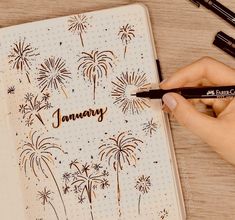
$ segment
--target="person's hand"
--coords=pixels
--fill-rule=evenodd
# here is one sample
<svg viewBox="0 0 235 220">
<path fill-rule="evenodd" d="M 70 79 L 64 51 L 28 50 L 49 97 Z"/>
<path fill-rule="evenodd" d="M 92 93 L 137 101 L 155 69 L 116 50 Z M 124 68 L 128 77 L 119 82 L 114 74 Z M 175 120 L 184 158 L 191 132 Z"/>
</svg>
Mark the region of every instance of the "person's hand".
<svg viewBox="0 0 235 220">
<path fill-rule="evenodd" d="M 196 110 L 190 101 L 187 100 L 178 94 L 174 93 L 168 93 L 162 97 L 165 105 L 165 110 L 172 113 L 173 115 L 179 123 L 189 129 L 207 143 L 212 146 L 214 150 L 222 156 L 226 160 L 235 165 L 235 99 L 201 99 L 200 101 L 212 107 L 217 117 L 211 117 Z M 163 81 L 159 86 L 163 89 L 168 89 L 180 87 L 199 86 L 213 86 L 218 85 L 222 86 L 227 85 L 235 85 L 235 69 L 229 67 L 213 59 L 205 57 L 199 60 L 190 65 L 183 68 L 178 71 L 169 78 Z"/>
</svg>

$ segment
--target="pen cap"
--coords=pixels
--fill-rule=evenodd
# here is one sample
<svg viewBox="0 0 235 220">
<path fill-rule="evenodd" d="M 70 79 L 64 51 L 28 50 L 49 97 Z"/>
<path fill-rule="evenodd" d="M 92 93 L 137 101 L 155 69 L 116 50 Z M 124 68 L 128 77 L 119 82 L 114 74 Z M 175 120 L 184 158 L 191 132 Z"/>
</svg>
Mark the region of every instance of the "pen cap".
<svg viewBox="0 0 235 220">
<path fill-rule="evenodd" d="M 224 32 L 220 31 L 222 32 L 218 32 L 213 43 L 213 44 L 221 49 L 234 57 L 235 57 L 235 39 L 234 39 L 231 37 L 227 35 Z"/>
</svg>

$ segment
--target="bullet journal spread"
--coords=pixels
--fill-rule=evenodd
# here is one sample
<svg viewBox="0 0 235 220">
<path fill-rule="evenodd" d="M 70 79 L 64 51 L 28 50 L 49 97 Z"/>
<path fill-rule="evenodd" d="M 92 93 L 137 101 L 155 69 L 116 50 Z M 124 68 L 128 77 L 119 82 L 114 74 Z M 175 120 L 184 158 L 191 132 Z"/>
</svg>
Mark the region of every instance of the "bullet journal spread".
<svg viewBox="0 0 235 220">
<path fill-rule="evenodd" d="M 2 179 L 0 183 L 2 219 L 57 220 L 108 220 L 112 219 L 129 220 L 134 219 L 163 220 L 185 220 L 183 201 L 168 121 L 161 109 L 161 101 L 153 101 L 132 96 L 133 92 L 147 89 L 159 83 L 155 49 L 148 12 L 144 5 L 134 4 L 121 7 L 73 15 L 64 17 L 24 24 L 0 29 L 0 94 L 1 98 L 0 133 L 0 159 Z"/>
</svg>

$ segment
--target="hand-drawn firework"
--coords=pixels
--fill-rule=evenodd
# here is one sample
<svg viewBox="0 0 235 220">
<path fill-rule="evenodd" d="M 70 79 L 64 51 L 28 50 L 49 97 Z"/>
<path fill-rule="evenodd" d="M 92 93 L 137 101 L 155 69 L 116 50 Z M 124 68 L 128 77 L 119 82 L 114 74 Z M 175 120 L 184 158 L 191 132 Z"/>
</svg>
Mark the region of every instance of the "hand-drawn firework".
<svg viewBox="0 0 235 220">
<path fill-rule="evenodd" d="M 149 192 L 151 185 L 150 176 L 146 176 L 142 175 L 139 177 L 138 177 L 135 187 L 140 193 L 139 195 L 138 204 L 138 214 L 141 214 L 141 195 L 147 194 Z"/>
<path fill-rule="evenodd" d="M 119 173 L 122 169 L 123 171 L 123 166 L 126 164 L 131 165 L 135 165 L 136 163 L 136 151 L 138 150 L 139 144 L 144 143 L 139 139 L 135 138 L 130 131 L 126 132 L 123 132 L 118 135 L 111 138 L 109 138 L 109 142 L 104 144 L 99 147 L 100 153 L 99 151 L 100 160 L 102 161 L 107 158 L 108 164 L 109 166 L 113 166 L 114 170 L 116 171 L 117 191 L 117 197 L 119 216 L 121 216 L 121 195 L 120 184 Z"/>
<path fill-rule="evenodd" d="M 70 186 L 68 186 L 65 182 L 65 186 L 63 186 L 63 190 L 64 194 L 66 194 L 70 192 Z"/>
<path fill-rule="evenodd" d="M 132 93 L 136 93 L 138 90 L 142 90 L 147 89 L 150 85 L 151 84 L 147 82 L 147 78 L 145 73 L 139 73 L 139 69 L 137 72 L 130 72 L 126 71 L 126 73 L 122 73 L 120 77 L 116 77 L 116 81 L 112 81 L 113 86 L 114 86 L 111 96 L 115 99 L 114 104 L 117 104 L 121 108 L 123 113 L 127 113 L 128 112 L 132 114 L 138 114 L 147 107 L 149 107 L 149 106 L 146 99 L 140 98 L 132 95 Z"/>
<path fill-rule="evenodd" d="M 135 30 L 132 25 L 129 24 L 125 24 L 127 25 L 122 26 L 119 31 L 118 36 L 120 36 L 121 39 L 124 46 L 125 46 L 124 49 L 124 59 L 126 56 L 128 43 L 129 44 L 134 37 L 135 39 Z"/>
<path fill-rule="evenodd" d="M 33 124 L 35 117 L 44 125 L 45 125 L 40 113 L 41 112 L 50 108 L 52 108 L 51 102 L 50 104 L 48 100 L 50 96 L 48 93 L 43 94 L 41 98 L 40 99 L 38 95 L 35 95 L 31 93 L 26 93 L 24 100 L 24 103 L 19 106 L 19 111 L 23 116 L 23 118 L 25 121 L 26 126 L 30 126 Z"/>
<path fill-rule="evenodd" d="M 11 50 L 9 55 L 8 56 L 9 60 L 9 64 L 13 67 L 12 68 L 23 73 L 27 76 L 28 81 L 30 84 L 29 71 L 30 69 L 31 71 L 31 66 L 34 61 L 35 61 L 37 56 L 41 54 L 36 51 L 39 49 L 31 47 L 31 44 L 26 42 L 26 38 L 22 39 L 24 40 L 20 39 L 11 46 Z"/>
<path fill-rule="evenodd" d="M 27 174 L 27 168 L 30 168 L 30 170 L 34 176 L 40 180 L 38 173 L 42 173 L 46 178 L 50 177 L 46 174 L 45 170 L 47 170 L 51 176 L 51 177 L 55 184 L 60 198 L 63 205 L 64 211 L 67 218 L 67 213 L 65 205 L 60 188 L 51 168 L 50 164 L 54 164 L 53 157 L 53 152 L 54 150 L 58 150 L 62 152 L 64 154 L 66 154 L 58 144 L 54 143 L 55 139 L 55 138 L 51 137 L 47 137 L 43 138 L 43 135 L 37 135 L 37 134 L 36 130 L 35 132 L 31 133 L 30 134 L 27 141 L 22 146 L 16 149 L 20 151 L 20 156 L 19 154 L 20 159 L 19 163 L 21 168 L 24 170 L 26 176 Z"/>
<path fill-rule="evenodd" d="M 45 59 L 44 63 L 40 64 L 39 71 L 37 79 L 39 83 L 39 87 L 41 88 L 41 92 L 42 92 L 46 89 L 57 90 L 58 92 L 60 88 L 64 94 L 67 99 L 67 95 L 65 91 L 66 85 L 68 79 L 71 79 L 71 72 L 66 68 L 66 64 L 65 61 L 61 58 L 49 57 L 51 58 Z"/>
<path fill-rule="evenodd" d="M 78 15 L 74 15 L 70 17 L 69 16 L 68 25 L 68 30 L 75 34 L 79 35 L 81 42 L 81 43 L 84 48 L 83 34 L 85 34 L 89 26 L 90 26 L 88 22 L 88 17 L 85 15 L 82 14 Z"/>
<path fill-rule="evenodd" d="M 104 74 L 107 78 L 107 76 L 110 70 L 113 66 L 114 64 L 114 60 L 115 56 L 113 52 L 108 50 L 106 51 L 91 51 L 91 53 L 82 52 L 82 57 L 79 58 L 78 63 L 79 63 L 78 70 L 81 69 L 83 74 L 84 78 L 88 78 L 88 79 L 92 84 L 93 82 L 93 98 L 95 101 L 95 92 L 98 80 L 103 77 Z"/>
<path fill-rule="evenodd" d="M 157 131 L 157 130 L 160 126 L 158 122 L 154 122 L 153 119 L 152 117 L 152 119 L 143 124 L 143 129 L 142 129 L 147 135 L 151 135 L 149 136 L 151 137 L 153 133 Z"/>
<path fill-rule="evenodd" d="M 15 94 L 15 86 L 11 86 L 7 89 L 7 93 L 10 94 Z"/>
<path fill-rule="evenodd" d="M 55 207 L 52 203 L 51 200 L 52 200 L 51 196 L 52 192 L 45 187 L 42 191 L 38 191 L 38 196 L 39 200 L 42 200 L 42 205 L 45 206 L 47 204 L 49 204 L 54 212 L 57 219 L 58 220 L 59 220 L 59 217 L 57 211 Z"/>
<path fill-rule="evenodd" d="M 168 218 L 168 211 L 165 209 L 163 209 L 163 210 L 159 212 L 160 219 L 162 219 L 162 220 L 166 218 L 167 216 Z"/>
<path fill-rule="evenodd" d="M 96 189 L 97 191 L 97 185 L 99 185 L 102 190 L 109 187 L 110 186 L 109 181 L 105 178 L 104 171 L 102 173 L 100 169 L 99 170 L 95 169 L 95 167 L 86 163 L 85 164 L 81 164 L 76 160 L 75 160 L 70 163 L 70 169 L 75 169 L 75 173 L 70 173 L 70 177 L 74 177 L 73 178 L 73 180 L 70 178 L 69 179 L 71 183 L 69 184 L 74 187 L 74 193 L 77 194 L 78 202 L 82 204 L 86 198 L 87 195 L 88 201 L 89 201 L 91 218 L 92 220 L 94 219 L 93 210 L 93 196 L 96 197 L 95 194 Z"/>
</svg>

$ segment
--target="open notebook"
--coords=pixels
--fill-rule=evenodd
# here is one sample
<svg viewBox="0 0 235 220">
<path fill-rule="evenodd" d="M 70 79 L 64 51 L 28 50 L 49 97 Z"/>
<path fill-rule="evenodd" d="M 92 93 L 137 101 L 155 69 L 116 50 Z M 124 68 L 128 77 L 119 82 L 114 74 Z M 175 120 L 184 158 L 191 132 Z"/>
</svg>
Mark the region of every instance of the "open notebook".
<svg viewBox="0 0 235 220">
<path fill-rule="evenodd" d="M 0 127 L 0 168 L 1 174 L 0 189 L 1 219 L 8 220 L 16 219 L 43 220 L 101 220 L 120 219 L 124 220 L 139 219 L 151 220 L 164 219 L 178 220 L 185 219 L 184 207 L 168 122 L 161 109 L 161 102 L 142 99 L 131 96 L 133 91 L 149 88 L 153 84 L 158 85 L 159 80 L 156 64 L 156 54 L 147 10 L 143 5 L 135 4 L 116 8 L 80 14 L 4 28 L 0 30 L 0 98 L 1 102 Z"/>
</svg>

